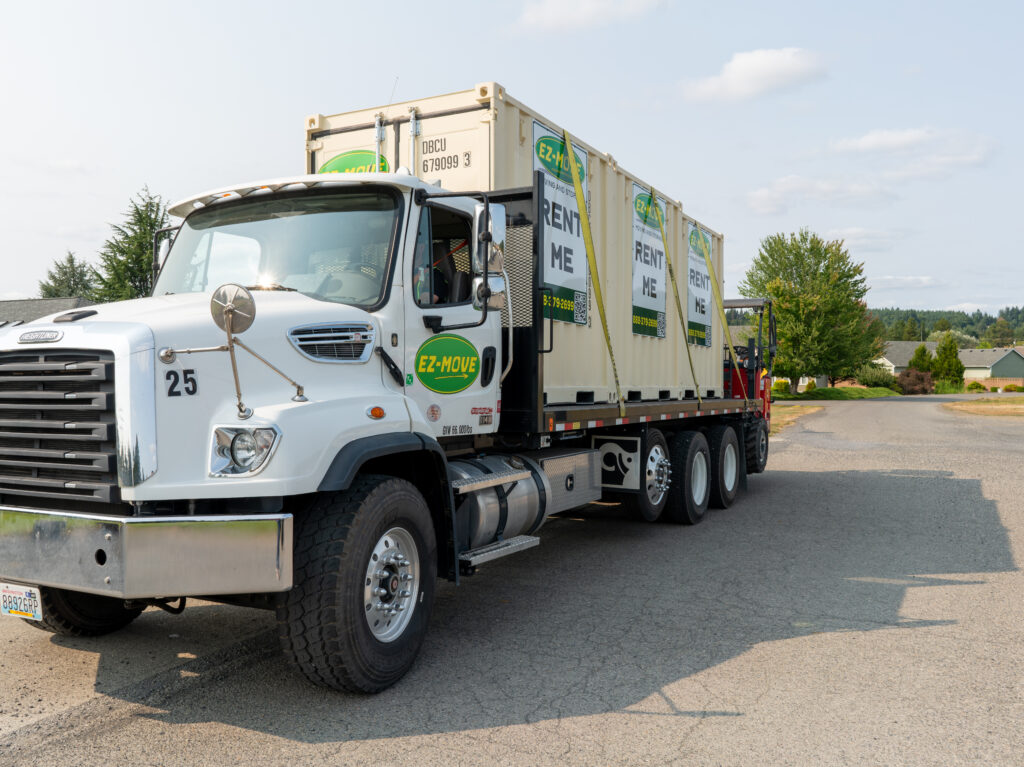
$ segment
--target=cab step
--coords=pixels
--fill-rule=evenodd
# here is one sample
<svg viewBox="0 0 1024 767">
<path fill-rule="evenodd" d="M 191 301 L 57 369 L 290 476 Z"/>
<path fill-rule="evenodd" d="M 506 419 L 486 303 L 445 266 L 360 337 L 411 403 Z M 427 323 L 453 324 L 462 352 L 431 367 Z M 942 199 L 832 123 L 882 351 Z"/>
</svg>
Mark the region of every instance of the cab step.
<svg viewBox="0 0 1024 767">
<path fill-rule="evenodd" d="M 471 568 L 487 562 L 537 546 L 540 541 L 539 537 L 526 535 L 520 535 L 502 541 L 498 541 L 481 547 L 463 552 L 459 556 L 460 561 Z"/>
</svg>

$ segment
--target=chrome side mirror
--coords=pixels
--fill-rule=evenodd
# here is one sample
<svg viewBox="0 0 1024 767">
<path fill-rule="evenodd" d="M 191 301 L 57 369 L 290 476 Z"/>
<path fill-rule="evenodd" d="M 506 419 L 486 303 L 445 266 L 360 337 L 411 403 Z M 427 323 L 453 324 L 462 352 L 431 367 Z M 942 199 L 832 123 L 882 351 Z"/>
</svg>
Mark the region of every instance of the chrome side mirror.
<svg viewBox="0 0 1024 767">
<path fill-rule="evenodd" d="M 486 300 L 487 309 L 503 310 L 506 305 L 506 286 L 504 277 L 500 275 L 488 275 L 486 290 L 483 276 L 478 276 L 473 279 L 472 286 L 473 305 L 477 309 L 482 309 Z"/>
<path fill-rule="evenodd" d="M 506 236 L 506 222 L 505 206 L 501 204 L 490 204 L 488 211 L 482 202 L 475 205 L 474 226 L 476 237 L 472 267 L 474 275 L 482 275 L 486 271 L 493 274 L 500 274 L 504 269 L 504 256 Z M 488 225 L 486 231 L 484 228 L 486 220 Z"/>
</svg>

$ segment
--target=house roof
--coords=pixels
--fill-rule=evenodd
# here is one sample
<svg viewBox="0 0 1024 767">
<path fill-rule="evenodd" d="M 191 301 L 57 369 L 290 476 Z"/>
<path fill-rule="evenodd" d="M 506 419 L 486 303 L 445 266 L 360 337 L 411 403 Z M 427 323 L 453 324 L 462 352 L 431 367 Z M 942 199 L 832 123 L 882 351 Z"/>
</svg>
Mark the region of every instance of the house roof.
<svg viewBox="0 0 1024 767">
<path fill-rule="evenodd" d="M 50 314 L 66 311 L 93 304 L 93 302 L 86 299 L 71 297 L 65 298 L 46 298 L 0 301 L 0 327 L 14 323 L 25 323 Z"/>
<path fill-rule="evenodd" d="M 964 349 L 959 351 L 959 358 L 966 368 L 990 368 L 1010 353 L 1016 353 L 1024 358 L 1024 347 L 1003 347 L 988 349 Z"/>
<path fill-rule="evenodd" d="M 895 367 L 906 367 L 917 348 L 923 343 L 928 350 L 934 355 L 937 347 L 937 342 L 925 341 L 888 341 L 881 358 L 885 359 Z"/>
</svg>

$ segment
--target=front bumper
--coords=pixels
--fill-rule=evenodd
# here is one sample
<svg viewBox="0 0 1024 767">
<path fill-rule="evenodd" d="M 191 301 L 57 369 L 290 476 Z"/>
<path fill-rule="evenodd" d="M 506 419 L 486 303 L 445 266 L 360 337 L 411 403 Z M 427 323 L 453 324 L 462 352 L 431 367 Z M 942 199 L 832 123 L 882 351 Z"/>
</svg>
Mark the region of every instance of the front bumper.
<svg viewBox="0 0 1024 767">
<path fill-rule="evenodd" d="M 118 517 L 6 507 L 0 507 L 0 579 L 127 599 L 275 592 L 288 590 L 292 584 L 292 518 L 291 514 L 230 516 L 144 517 Z"/>
</svg>

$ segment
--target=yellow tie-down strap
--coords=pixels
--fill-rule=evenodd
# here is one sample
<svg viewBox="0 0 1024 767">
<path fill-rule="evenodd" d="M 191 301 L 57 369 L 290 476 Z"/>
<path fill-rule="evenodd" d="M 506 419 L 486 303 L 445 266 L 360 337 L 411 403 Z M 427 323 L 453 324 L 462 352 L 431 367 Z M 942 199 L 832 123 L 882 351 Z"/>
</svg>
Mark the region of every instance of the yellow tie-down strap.
<svg viewBox="0 0 1024 767">
<path fill-rule="evenodd" d="M 651 201 L 656 213 L 663 245 L 669 276 L 673 289 L 675 304 L 683 335 L 683 340 L 698 401 L 698 408 L 702 407 L 702 398 L 700 392 L 700 387 L 693 364 L 691 351 L 689 347 L 687 322 L 681 308 L 679 293 L 666 235 L 661 209 L 658 205 L 656 192 L 652 185 L 650 191 Z"/>
<path fill-rule="evenodd" d="M 571 137 L 567 130 L 563 130 L 565 149 L 568 158 L 574 185 L 581 226 L 595 297 L 606 345 L 611 361 L 620 417 L 625 417 L 625 410 L 616 363 L 609 332 L 596 260 L 586 201 L 572 145 Z"/>
<path fill-rule="evenodd" d="M 713 295 L 725 336 L 728 350 L 734 367 L 737 372 L 743 396 L 745 409 L 750 407 L 743 378 L 735 354 L 719 288 L 717 278 L 711 258 L 710 247 L 710 237 L 706 241 L 701 230 L 697 226 L 699 246 L 702 252 L 711 281 Z"/>
</svg>

